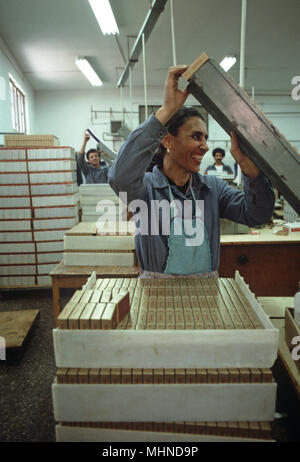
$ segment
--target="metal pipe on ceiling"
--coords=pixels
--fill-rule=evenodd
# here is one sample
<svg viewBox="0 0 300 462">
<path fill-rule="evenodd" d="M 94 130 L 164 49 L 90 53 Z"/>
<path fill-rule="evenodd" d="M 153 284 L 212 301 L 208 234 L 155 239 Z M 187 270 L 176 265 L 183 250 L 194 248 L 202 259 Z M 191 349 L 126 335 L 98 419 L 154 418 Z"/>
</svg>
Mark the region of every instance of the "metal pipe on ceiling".
<svg viewBox="0 0 300 462">
<path fill-rule="evenodd" d="M 143 33 L 142 38 L 142 42 L 143 60 L 143 65 L 144 83 L 144 90 L 145 108 L 145 119 L 147 119 L 148 115 L 148 111 L 147 92 L 147 82 L 146 69 L 146 65 L 145 46 L 145 37 Z"/>
<path fill-rule="evenodd" d="M 145 41 L 148 39 L 160 15 L 164 9 L 164 7 L 168 0 L 153 0 L 152 6 L 149 11 L 142 26 L 140 30 L 137 38 L 134 44 L 131 52 L 126 66 L 117 84 L 118 87 L 125 84 L 129 74 L 129 68 L 133 68 L 134 64 L 138 61 L 139 56 L 142 50 L 142 40 L 143 33 Z"/>
<path fill-rule="evenodd" d="M 121 110 L 124 114 L 124 108 L 123 93 L 123 86 L 121 86 L 120 89 L 120 98 Z M 123 121 L 124 123 L 124 120 Z"/>
<path fill-rule="evenodd" d="M 241 0 L 241 25 L 240 48 L 240 64 L 239 81 L 239 85 L 243 88 L 244 88 L 245 82 L 245 48 L 246 26 L 246 18 L 247 0 Z M 241 182 L 242 175 L 241 173 L 241 169 L 239 165 L 237 165 L 237 175 L 235 180 L 238 186 Z"/>
<path fill-rule="evenodd" d="M 133 109 L 133 96 L 132 79 L 132 71 L 130 67 L 129 70 L 129 93 L 130 105 L 131 123 L 131 127 L 133 130 L 133 123 L 132 119 Z"/>
<path fill-rule="evenodd" d="M 241 15 L 241 27 L 240 48 L 240 68 L 239 81 L 239 85 L 243 88 L 244 88 L 245 82 L 245 48 L 246 26 L 246 18 L 247 0 L 241 0 L 242 2 Z"/>
<path fill-rule="evenodd" d="M 175 35 L 174 16 L 173 4 L 173 0 L 170 0 L 170 5 L 171 23 L 171 27 L 172 43 L 173 61 L 173 66 L 176 66 L 177 61 L 176 58 L 176 52 Z"/>
</svg>

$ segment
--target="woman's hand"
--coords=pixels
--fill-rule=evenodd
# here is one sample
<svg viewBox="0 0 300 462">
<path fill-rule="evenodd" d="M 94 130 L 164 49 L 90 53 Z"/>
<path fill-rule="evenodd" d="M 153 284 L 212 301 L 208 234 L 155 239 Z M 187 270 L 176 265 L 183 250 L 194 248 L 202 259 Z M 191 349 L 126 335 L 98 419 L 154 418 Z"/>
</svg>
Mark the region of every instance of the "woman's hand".
<svg viewBox="0 0 300 462">
<path fill-rule="evenodd" d="M 175 66 L 169 68 L 167 78 L 165 82 L 164 91 L 164 101 L 163 105 L 159 108 L 155 115 L 158 120 L 164 125 L 168 122 L 168 121 L 183 105 L 188 97 L 189 93 L 186 89 L 183 91 L 178 88 L 178 82 L 179 78 L 187 68 L 189 66 L 183 65 Z"/>
<path fill-rule="evenodd" d="M 237 136 L 234 132 L 230 131 L 231 141 L 231 147 L 230 151 L 232 155 L 236 161 L 239 165 L 243 173 L 250 178 L 256 178 L 260 173 L 260 171 L 256 166 L 249 158 L 240 148 L 239 146 L 239 142 Z"/>
</svg>

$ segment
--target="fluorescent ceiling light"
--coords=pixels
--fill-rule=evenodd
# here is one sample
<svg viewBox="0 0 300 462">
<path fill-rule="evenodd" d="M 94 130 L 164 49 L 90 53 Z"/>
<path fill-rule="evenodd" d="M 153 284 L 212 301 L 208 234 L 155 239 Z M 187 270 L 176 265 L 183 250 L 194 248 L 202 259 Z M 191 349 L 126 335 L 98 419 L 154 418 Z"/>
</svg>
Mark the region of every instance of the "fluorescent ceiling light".
<svg viewBox="0 0 300 462">
<path fill-rule="evenodd" d="M 75 62 L 78 67 L 85 76 L 90 82 L 93 86 L 99 86 L 103 85 L 101 80 L 92 67 L 88 61 L 84 58 L 77 58 Z"/>
<path fill-rule="evenodd" d="M 227 72 L 236 62 L 236 58 L 231 56 L 227 56 L 229 57 L 226 57 L 221 61 L 220 66 Z"/>
<path fill-rule="evenodd" d="M 103 34 L 118 34 L 119 32 L 117 24 L 115 20 L 113 12 L 110 5 L 109 0 L 89 0 L 90 5 L 98 22 Z"/>
</svg>

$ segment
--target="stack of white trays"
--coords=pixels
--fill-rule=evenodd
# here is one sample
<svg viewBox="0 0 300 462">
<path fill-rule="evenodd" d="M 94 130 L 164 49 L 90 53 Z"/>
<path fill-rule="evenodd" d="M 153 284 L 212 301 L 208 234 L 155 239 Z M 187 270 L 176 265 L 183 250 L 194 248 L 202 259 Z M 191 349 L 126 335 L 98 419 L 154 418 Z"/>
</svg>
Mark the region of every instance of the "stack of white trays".
<svg viewBox="0 0 300 462">
<path fill-rule="evenodd" d="M 58 326 L 53 332 L 55 359 L 58 370 L 52 389 L 57 441 L 133 441 L 166 441 L 239 441 L 272 440 L 271 425 L 275 414 L 276 386 L 271 369 L 277 357 L 278 333 L 242 278 L 237 272 L 234 279 L 182 279 L 97 279 L 93 290 L 88 282 L 82 290 L 75 293 L 58 318 Z M 110 310 L 111 325 L 107 326 L 108 318 L 106 314 L 111 299 L 127 291 L 130 295 L 130 312 L 119 324 Z"/>
<path fill-rule="evenodd" d="M 67 231 L 64 237 L 64 250 L 63 257 L 65 266 L 81 266 L 118 267 L 122 266 L 128 267 L 137 266 L 137 262 L 134 238 L 135 224 L 131 221 L 120 221 L 113 222 L 103 221 L 103 223 L 81 222 L 71 229 Z"/>
<path fill-rule="evenodd" d="M 126 218 L 126 210 L 124 204 L 119 199 L 109 184 L 83 184 L 79 186 L 80 204 L 82 211 L 82 222 L 96 222 L 101 217 L 105 217 L 109 221 L 118 221 Z"/>
<path fill-rule="evenodd" d="M 76 167 L 74 150 L 70 147 L 12 148 L 1 148 L 0 153 L 0 235 L 1 241 L 0 286 L 25 286 L 48 285 L 52 283 L 48 273 L 63 259 L 63 240 L 65 232 L 77 224 L 79 219 L 79 195 L 76 180 Z"/>
</svg>

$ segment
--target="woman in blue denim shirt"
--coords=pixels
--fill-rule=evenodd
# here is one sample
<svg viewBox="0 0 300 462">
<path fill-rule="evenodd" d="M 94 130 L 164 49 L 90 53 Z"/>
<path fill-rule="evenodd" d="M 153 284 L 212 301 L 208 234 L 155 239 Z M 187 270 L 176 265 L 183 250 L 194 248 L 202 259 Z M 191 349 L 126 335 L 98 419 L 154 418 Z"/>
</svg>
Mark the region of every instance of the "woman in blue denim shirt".
<svg viewBox="0 0 300 462">
<path fill-rule="evenodd" d="M 110 185 L 116 193 L 126 193 L 128 206 L 136 215 L 139 231 L 135 238 L 137 254 L 142 274 L 154 277 L 167 277 L 189 275 L 210 277 L 217 274 L 220 257 L 220 217 L 250 226 L 257 226 L 268 222 L 272 215 L 274 204 L 274 194 L 272 186 L 255 165 L 241 150 L 236 135 L 231 133 L 231 153 L 241 168 L 243 175 L 243 191 L 230 187 L 227 183 L 217 177 L 198 174 L 201 162 L 208 149 L 207 142 L 207 128 L 204 121 L 194 108 L 182 108 L 188 96 L 187 90 L 182 91 L 178 87 L 178 79 L 188 66 L 175 66 L 170 68 L 166 79 L 163 105 L 134 131 L 130 135 L 121 147 L 117 159 L 109 170 L 108 176 Z M 166 233 L 163 229 L 163 207 L 169 205 L 168 212 L 171 221 Z M 188 230 L 199 231 L 200 241 L 195 246 Z M 185 214 L 178 212 L 183 209 L 188 201 L 190 205 L 190 215 L 185 221 Z M 154 158 L 157 165 L 147 171 Z M 177 206 L 170 208 L 170 203 Z M 160 210 L 156 204 L 162 205 Z"/>
</svg>

